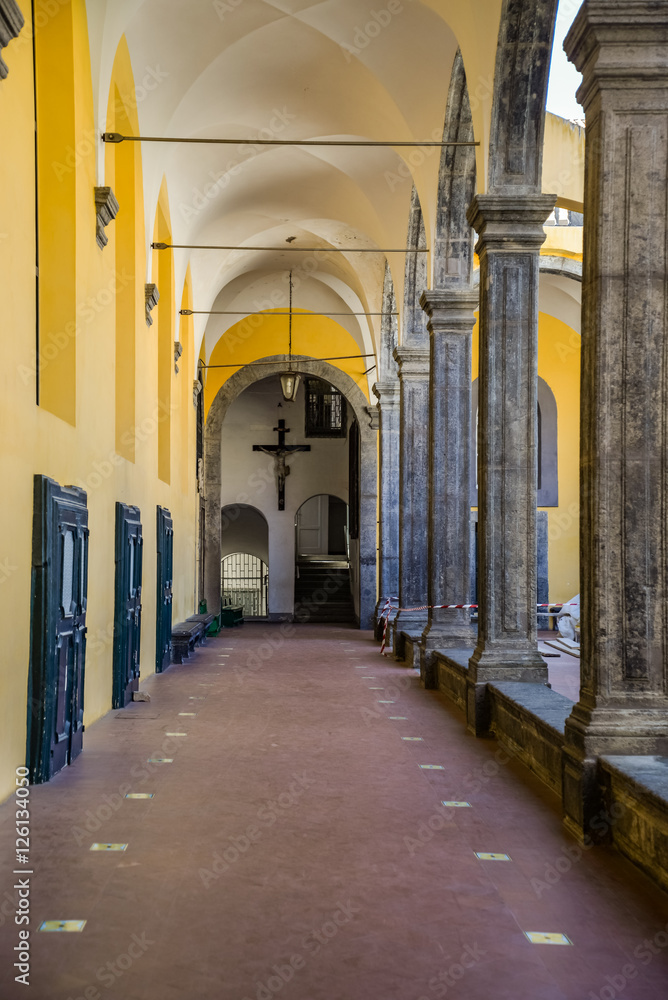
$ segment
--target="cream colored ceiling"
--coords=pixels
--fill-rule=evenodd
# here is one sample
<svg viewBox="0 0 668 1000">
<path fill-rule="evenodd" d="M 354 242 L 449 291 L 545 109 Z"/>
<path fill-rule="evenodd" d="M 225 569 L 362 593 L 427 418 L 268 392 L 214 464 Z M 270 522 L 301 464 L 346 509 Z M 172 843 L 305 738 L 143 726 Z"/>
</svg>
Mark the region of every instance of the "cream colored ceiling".
<svg viewBox="0 0 668 1000">
<path fill-rule="evenodd" d="M 104 129 L 111 68 L 120 36 L 126 34 L 139 93 L 138 112 L 142 134 L 221 137 L 440 139 L 452 63 L 459 44 L 468 67 L 477 137 L 483 139 L 478 166 L 484 170 L 500 0 L 379 0 L 376 4 L 351 0 L 232 0 L 228 3 L 189 0 L 87 0 L 98 125 Z M 305 255 L 283 251 L 286 246 L 315 246 L 404 248 L 412 182 L 416 184 L 423 208 L 429 245 L 433 236 L 440 152 L 383 149 L 258 147 L 143 144 L 147 243 L 152 237 L 156 203 L 163 174 L 167 177 L 174 242 L 272 246 L 277 250 L 249 252 L 176 251 L 178 298 L 188 262 L 192 268 L 195 308 L 254 308 L 274 290 L 286 290 L 285 271 L 303 266 Z M 315 254 L 298 305 L 333 311 L 381 310 L 384 259 L 382 254 Z M 208 353 L 235 317 L 197 318 L 197 340 L 206 334 Z M 351 317 L 343 322 L 363 347 L 375 342 L 380 323 Z M 389 256 L 398 302 L 402 300 L 404 256 Z"/>
</svg>

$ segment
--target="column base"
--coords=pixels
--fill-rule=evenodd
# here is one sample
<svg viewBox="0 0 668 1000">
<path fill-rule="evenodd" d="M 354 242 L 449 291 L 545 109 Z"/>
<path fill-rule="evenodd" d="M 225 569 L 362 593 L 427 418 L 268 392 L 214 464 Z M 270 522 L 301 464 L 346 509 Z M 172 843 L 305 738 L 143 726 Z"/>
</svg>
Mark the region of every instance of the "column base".
<svg viewBox="0 0 668 1000">
<path fill-rule="evenodd" d="M 477 736 L 484 737 L 490 735 L 491 717 L 489 703 L 486 692 L 488 682 L 497 681 L 512 681 L 543 684 L 548 684 L 548 667 L 538 652 L 536 644 L 526 640 L 520 644 L 509 645 L 505 644 L 488 644 L 483 648 L 477 647 L 469 661 L 469 674 L 467 680 L 467 728 Z"/>
<path fill-rule="evenodd" d="M 458 620 L 451 623 L 435 622 L 428 623 L 422 635 L 420 646 L 420 661 L 419 666 L 422 684 L 425 689 L 434 689 L 438 688 L 437 666 L 434 654 L 436 650 L 455 650 L 470 649 L 475 646 L 477 635 L 477 628 L 469 622 Z"/>
<path fill-rule="evenodd" d="M 562 756 L 562 793 L 564 826 L 582 843 L 588 839 L 598 842 L 608 842 L 615 817 L 609 815 L 604 790 L 604 783 L 599 771 L 598 758 L 602 756 L 668 756 L 668 711 L 664 708 L 645 708 L 621 706 L 592 707 L 580 702 L 575 705 L 565 724 L 565 744 Z"/>
<path fill-rule="evenodd" d="M 404 660 L 406 655 L 406 642 L 402 632 L 411 636 L 413 648 L 418 650 L 417 654 L 414 653 L 414 662 L 410 665 L 419 668 L 419 646 L 422 634 L 427 623 L 427 609 L 423 613 L 415 612 L 399 612 L 392 624 L 393 643 L 392 647 L 396 660 Z"/>
</svg>

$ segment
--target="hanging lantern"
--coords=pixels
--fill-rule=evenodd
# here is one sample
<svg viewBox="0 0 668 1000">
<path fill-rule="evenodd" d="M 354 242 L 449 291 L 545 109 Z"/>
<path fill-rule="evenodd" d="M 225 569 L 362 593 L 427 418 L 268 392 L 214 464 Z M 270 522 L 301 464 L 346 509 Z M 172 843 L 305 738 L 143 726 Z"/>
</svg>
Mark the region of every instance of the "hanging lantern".
<svg viewBox="0 0 668 1000">
<path fill-rule="evenodd" d="M 291 402 L 295 400 L 300 380 L 300 375 L 288 370 L 288 372 L 281 374 L 280 379 L 284 400 L 287 402 Z"/>
<path fill-rule="evenodd" d="M 292 371 L 292 293 L 293 289 L 292 284 L 292 273 L 290 270 L 289 277 L 289 352 L 288 371 L 284 373 L 280 376 L 280 380 L 284 399 L 287 402 L 293 402 L 296 398 L 298 388 L 300 380 L 300 375 Z"/>
</svg>

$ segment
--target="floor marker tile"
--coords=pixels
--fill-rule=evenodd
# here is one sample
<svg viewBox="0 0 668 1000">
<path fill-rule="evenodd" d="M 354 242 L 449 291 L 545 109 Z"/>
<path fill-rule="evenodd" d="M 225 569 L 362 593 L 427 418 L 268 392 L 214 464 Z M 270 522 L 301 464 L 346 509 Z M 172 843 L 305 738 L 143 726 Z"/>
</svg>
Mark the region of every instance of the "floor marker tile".
<svg viewBox="0 0 668 1000">
<path fill-rule="evenodd" d="M 471 803 L 464 801 L 442 801 L 442 805 L 446 807 L 453 808 L 460 808 L 471 807 Z"/>
<path fill-rule="evenodd" d="M 151 799 L 154 797 L 154 793 L 130 792 L 132 793 L 126 793 L 125 798 L 130 799 Z"/>
<path fill-rule="evenodd" d="M 405 741 L 423 741 L 423 738 L 417 737 L 407 737 L 405 736 L 400 738 Z"/>
<path fill-rule="evenodd" d="M 422 769 L 445 770 L 444 766 L 440 765 L 428 764 L 422 764 L 418 766 Z"/>
<path fill-rule="evenodd" d="M 169 763 L 173 762 L 174 758 L 149 758 L 146 762 L 157 763 Z"/>
<path fill-rule="evenodd" d="M 165 735 L 171 737 L 185 737 L 189 734 L 182 732 L 166 732 Z"/>
<path fill-rule="evenodd" d="M 398 720 L 407 721 L 407 717 L 389 717 L 390 720 Z"/>
<path fill-rule="evenodd" d="M 90 851 L 97 851 L 106 852 L 111 851 L 126 851 L 128 844 L 126 843 L 96 843 L 91 844 Z"/>
<path fill-rule="evenodd" d="M 572 945 L 573 943 L 567 936 L 561 933 L 547 932 L 524 932 L 525 936 L 533 943 L 541 944 L 562 945 Z"/>
<path fill-rule="evenodd" d="M 371 686 L 370 685 L 369 690 L 383 690 L 385 689 L 381 686 Z"/>
<path fill-rule="evenodd" d="M 381 700 L 376 703 L 380 704 L 392 704 L 396 703 L 392 700 Z"/>
<path fill-rule="evenodd" d="M 194 712 L 181 712 L 177 715 L 182 716 L 194 717 L 198 714 Z"/>
<path fill-rule="evenodd" d="M 203 696 L 189 696 L 189 700 L 205 700 L 205 697 Z"/>
<path fill-rule="evenodd" d="M 58 932 L 81 932 L 88 921 L 84 920 L 46 920 L 38 927 L 39 931 Z"/>
<path fill-rule="evenodd" d="M 477 858 L 481 860 L 500 861 L 511 861 L 511 858 L 507 854 L 501 853 L 478 852 L 474 852 Z"/>
</svg>

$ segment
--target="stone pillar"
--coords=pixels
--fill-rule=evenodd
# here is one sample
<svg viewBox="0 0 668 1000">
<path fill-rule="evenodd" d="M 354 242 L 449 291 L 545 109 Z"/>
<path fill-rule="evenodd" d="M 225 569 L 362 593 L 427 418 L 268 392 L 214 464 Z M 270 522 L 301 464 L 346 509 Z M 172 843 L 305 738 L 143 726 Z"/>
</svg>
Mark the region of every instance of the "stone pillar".
<svg viewBox="0 0 668 1000">
<path fill-rule="evenodd" d="M 544 239 L 543 225 L 554 206 L 556 197 L 523 191 L 506 192 L 475 196 L 467 216 L 479 237 L 476 249 L 480 258 L 480 359 L 478 435 L 478 598 L 479 608 L 478 641 L 469 665 L 467 709 L 468 726 L 480 736 L 489 729 L 485 684 L 491 680 L 506 680 L 547 682 L 547 667 L 538 652 L 536 638 L 536 442 L 539 251 Z"/>
<path fill-rule="evenodd" d="M 403 345 L 395 349 L 394 356 L 399 366 L 400 400 L 399 523 L 399 604 L 403 609 L 427 605 L 428 513 L 428 489 L 429 347 Z M 402 629 L 420 634 L 426 625 L 427 609 L 419 611 L 400 611 L 394 620 L 395 653 L 402 655 L 401 643 L 395 641 Z"/>
<path fill-rule="evenodd" d="M 372 388 L 378 400 L 378 408 L 380 420 L 379 482 L 379 599 L 376 607 L 375 622 L 378 629 L 380 616 L 389 598 L 398 598 L 399 592 L 399 452 L 400 430 L 400 389 L 398 379 L 376 383 Z"/>
<path fill-rule="evenodd" d="M 421 305 L 427 314 L 430 341 L 428 532 L 428 605 L 469 603 L 470 581 L 470 481 L 471 351 L 474 310 L 478 308 L 478 293 L 467 286 L 454 286 L 448 289 L 428 290 L 421 295 Z M 471 650 L 475 644 L 475 631 L 470 622 L 471 611 L 431 608 L 423 635 L 420 668 L 424 687 L 435 687 L 433 650 L 442 648 Z"/>
<path fill-rule="evenodd" d="M 582 325 L 582 366 L 580 540 L 581 572 L 581 697 L 567 721 L 562 773 L 565 825 L 582 838 L 600 808 L 596 760 L 599 755 L 668 755 L 668 698 L 666 678 L 668 659 L 668 525 L 665 502 L 668 495 L 668 359 L 667 210 L 668 164 L 668 1 L 585 0 L 566 39 L 564 48 L 584 77 L 578 96 L 586 111 L 585 228 Z"/>
</svg>

